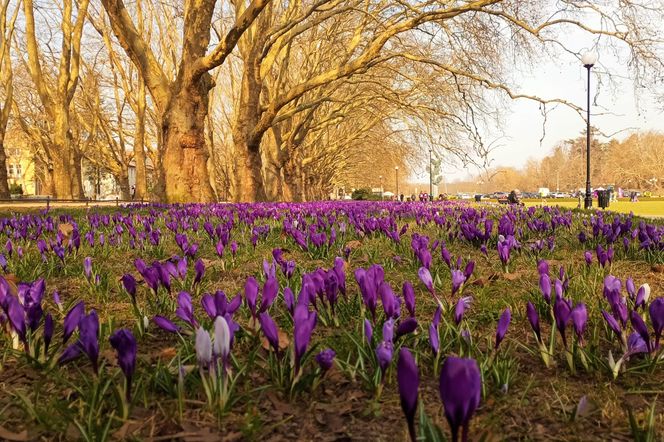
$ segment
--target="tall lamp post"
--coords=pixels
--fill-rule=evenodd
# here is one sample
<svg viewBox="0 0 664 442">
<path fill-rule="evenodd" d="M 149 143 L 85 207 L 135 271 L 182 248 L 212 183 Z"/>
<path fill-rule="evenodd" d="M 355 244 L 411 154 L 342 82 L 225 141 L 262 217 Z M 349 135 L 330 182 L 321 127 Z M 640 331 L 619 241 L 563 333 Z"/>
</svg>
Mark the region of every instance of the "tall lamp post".
<svg viewBox="0 0 664 442">
<path fill-rule="evenodd" d="M 397 166 L 395 166 L 395 176 L 396 192 L 396 196 L 395 194 L 397 201 L 399 198 L 399 186 L 398 175 L 399 167 Z"/>
<path fill-rule="evenodd" d="M 583 65 L 587 70 L 587 139 L 586 178 L 586 191 L 584 203 L 584 208 L 588 209 L 592 208 L 591 182 L 590 179 L 591 170 L 590 165 L 590 146 L 591 142 L 590 121 L 590 72 L 597 60 L 597 55 L 592 52 L 586 52 L 581 59 Z"/>
<path fill-rule="evenodd" d="M 431 199 L 433 199 L 433 177 L 432 172 L 433 174 L 432 167 L 432 150 L 430 147 L 429 152 L 429 165 L 430 185 L 430 190 L 429 194 Z"/>
<path fill-rule="evenodd" d="M 379 176 L 380 184 L 380 196 L 381 202 L 383 199 L 383 179 L 382 175 Z"/>
</svg>

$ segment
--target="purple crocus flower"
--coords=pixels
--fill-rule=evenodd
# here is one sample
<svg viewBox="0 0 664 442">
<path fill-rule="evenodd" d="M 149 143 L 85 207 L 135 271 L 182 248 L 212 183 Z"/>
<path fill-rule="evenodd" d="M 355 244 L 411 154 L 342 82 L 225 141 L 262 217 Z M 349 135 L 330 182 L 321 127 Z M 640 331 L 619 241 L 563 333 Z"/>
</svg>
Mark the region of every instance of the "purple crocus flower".
<svg viewBox="0 0 664 442">
<path fill-rule="evenodd" d="M 583 345 L 583 337 L 588 319 L 588 315 L 586 305 L 583 303 L 579 303 L 572 309 L 570 315 L 577 338 L 580 345 Z"/>
<path fill-rule="evenodd" d="M 418 274 L 419 278 L 431 294 L 434 294 L 433 280 L 429 270 L 425 267 L 420 267 L 418 271 Z"/>
<path fill-rule="evenodd" d="M 432 324 L 437 328 L 439 326 L 442 315 L 442 307 L 439 305 L 435 312 L 432 320 Z"/>
<path fill-rule="evenodd" d="M 458 442 L 459 428 L 462 428 L 462 440 L 466 441 L 468 437 L 469 422 L 480 403 L 482 390 L 480 371 L 476 361 L 470 358 L 460 358 L 449 356 L 445 360 L 441 370 L 439 388 L 444 407 L 446 418 L 450 426 L 453 442 Z"/>
<path fill-rule="evenodd" d="M 429 339 L 432 350 L 435 355 L 439 354 L 440 348 L 439 333 L 438 328 L 433 325 L 435 324 L 430 324 L 429 329 Z"/>
<path fill-rule="evenodd" d="M 393 354 L 393 345 L 391 341 L 386 341 L 384 340 L 380 342 L 375 351 L 381 373 L 381 379 L 384 380 L 385 373 L 390 364 L 392 360 Z"/>
<path fill-rule="evenodd" d="M 258 294 L 259 287 L 258 283 L 254 277 L 250 277 L 246 280 L 245 287 L 245 301 L 254 319 L 256 315 L 256 306 Z"/>
<path fill-rule="evenodd" d="M 131 396 L 131 383 L 133 374 L 135 370 L 137 347 L 136 341 L 131 331 L 124 329 L 119 329 L 109 338 L 110 344 L 116 351 L 118 364 L 126 378 L 126 400 L 130 402 Z"/>
<path fill-rule="evenodd" d="M 53 301 L 60 310 L 62 310 L 62 302 L 58 291 L 56 290 L 55 290 L 52 295 Z"/>
<path fill-rule="evenodd" d="M 527 317 L 534 332 L 535 332 L 538 342 L 542 343 L 541 338 L 541 333 L 539 320 L 539 316 L 534 306 L 530 300 L 527 304 L 527 310 L 526 308 Z"/>
<path fill-rule="evenodd" d="M 511 320 L 511 311 L 509 307 L 504 310 L 499 319 L 496 332 L 495 348 L 496 350 L 504 338 L 508 330 Z"/>
<path fill-rule="evenodd" d="M 589 266 L 592 264 L 593 256 L 592 252 L 588 251 L 585 251 L 584 254 L 584 258 L 587 265 Z"/>
<path fill-rule="evenodd" d="M 85 306 L 84 301 L 79 301 L 75 306 L 71 308 L 64 318 L 63 331 L 63 344 L 66 344 L 70 337 L 78 326 L 81 318 L 85 312 Z"/>
<path fill-rule="evenodd" d="M 475 261 L 472 261 L 472 260 L 467 263 L 463 273 L 465 280 L 467 280 L 471 277 L 475 267 Z"/>
<path fill-rule="evenodd" d="M 293 319 L 294 325 L 293 329 L 294 341 L 295 371 L 298 372 L 301 364 L 301 360 L 305 353 L 311 339 L 312 334 L 317 322 L 317 316 L 316 312 L 309 312 L 308 308 L 306 304 L 299 304 L 295 309 Z"/>
<path fill-rule="evenodd" d="M 655 344 L 656 348 L 659 348 L 659 342 L 663 332 L 664 328 L 664 296 L 656 299 L 650 304 L 649 311 L 650 318 L 654 329 L 655 339 Z"/>
<path fill-rule="evenodd" d="M 263 287 L 261 303 L 260 307 L 259 312 L 263 312 L 267 310 L 272 304 L 276 298 L 278 294 L 279 288 L 278 280 L 274 276 L 270 276 L 266 281 Z"/>
<path fill-rule="evenodd" d="M 402 292 L 404 300 L 405 305 L 411 317 L 415 317 L 415 296 L 414 289 L 412 285 L 409 281 L 404 281 L 402 288 Z"/>
<path fill-rule="evenodd" d="M 92 271 L 92 258 L 90 257 L 86 257 L 83 262 L 84 275 L 88 281 L 91 281 Z"/>
<path fill-rule="evenodd" d="M 44 340 L 44 354 L 47 355 L 48 351 L 52 338 L 54 330 L 54 322 L 51 314 L 49 313 L 45 316 L 43 336 Z"/>
<path fill-rule="evenodd" d="M 127 273 L 121 277 L 121 281 L 124 288 L 131 297 L 133 303 L 137 302 L 136 301 L 136 293 L 137 283 L 135 279 L 131 274 Z"/>
<path fill-rule="evenodd" d="M 454 320 L 457 326 L 459 325 L 463 318 L 465 311 L 470 305 L 472 301 L 472 297 L 470 296 L 460 298 L 455 307 L 454 314 Z"/>
<path fill-rule="evenodd" d="M 233 337 L 233 333 L 228 322 L 224 316 L 216 316 L 214 323 L 214 335 L 213 352 L 216 356 L 220 357 L 223 365 L 227 359 L 231 349 L 231 344 Z"/>
<path fill-rule="evenodd" d="M 161 329 L 171 333 L 179 333 L 180 329 L 177 325 L 168 319 L 164 317 L 159 315 L 155 315 L 151 320 Z"/>
<path fill-rule="evenodd" d="M 99 333 L 99 323 L 97 314 L 95 310 L 91 310 L 89 314 L 81 317 L 78 325 L 79 331 L 79 338 L 77 342 L 71 345 L 63 352 L 58 361 L 60 365 L 64 364 L 78 357 L 83 353 L 87 355 L 93 366 L 94 373 L 98 374 L 98 365 L 99 345 L 98 341 Z"/>
<path fill-rule="evenodd" d="M 195 335 L 195 348 L 198 361 L 201 368 L 209 367 L 212 361 L 212 341 L 209 332 L 202 327 L 197 327 Z"/>
<path fill-rule="evenodd" d="M 231 252 L 233 257 L 235 257 L 238 249 L 238 245 L 236 241 L 232 241 L 231 246 Z"/>
<path fill-rule="evenodd" d="M 277 354 L 278 354 L 279 350 L 279 342 L 278 329 L 275 322 L 272 318 L 267 312 L 259 313 L 259 321 L 263 332 L 267 340 Z"/>
<path fill-rule="evenodd" d="M 194 328 L 198 328 L 198 324 L 194 316 L 192 300 L 190 294 L 183 291 L 178 294 L 177 301 L 178 306 L 175 312 L 176 316 L 189 324 Z"/>
<path fill-rule="evenodd" d="M 26 333 L 25 310 L 17 298 L 12 295 L 7 295 L 4 301 L 8 319 L 12 327 L 16 332 L 22 342 L 26 342 Z"/>
<path fill-rule="evenodd" d="M 94 373 L 98 373 L 98 366 L 99 344 L 98 340 L 99 336 L 99 320 L 96 312 L 93 308 L 90 313 L 80 319 L 79 326 L 79 341 L 83 351 L 87 355 L 93 366 Z"/>
<path fill-rule="evenodd" d="M 565 332 L 566 326 L 571 314 L 571 310 L 569 305 L 566 301 L 561 298 L 557 298 L 553 308 L 554 312 L 554 317 L 556 324 L 556 326 L 562 337 L 565 348 L 567 348 L 567 344 Z"/>
<path fill-rule="evenodd" d="M 549 305 L 551 301 L 551 284 L 550 277 L 546 274 L 541 274 L 540 276 L 539 283 L 540 289 L 544 299 Z"/>
<path fill-rule="evenodd" d="M 414 317 L 410 317 L 401 321 L 397 327 L 396 331 L 395 338 L 399 338 L 399 337 L 413 332 L 416 330 L 418 323 Z"/>
<path fill-rule="evenodd" d="M 633 280 L 630 276 L 626 281 L 626 289 L 629 295 L 632 300 L 635 300 L 636 294 L 636 288 Z"/>
<path fill-rule="evenodd" d="M 610 314 L 602 309 L 602 314 L 606 322 L 609 326 L 616 334 L 617 336 L 621 337 L 622 335 L 622 330 L 620 325 L 616 319 Z"/>
<path fill-rule="evenodd" d="M 364 321 L 364 336 L 368 344 L 371 345 L 373 332 L 372 326 L 370 321 L 369 320 L 365 318 Z"/>
<path fill-rule="evenodd" d="M 466 279 L 466 278 L 463 272 L 459 270 L 451 270 L 452 290 L 452 295 L 456 294 L 457 291 L 461 288 L 464 283 Z"/>
<path fill-rule="evenodd" d="M 409 350 L 405 347 L 400 349 L 399 354 L 399 359 L 397 365 L 397 379 L 401 405 L 403 411 L 406 418 L 411 442 L 417 441 L 414 423 L 418 400 L 419 375 L 417 365 L 413 356 Z"/>
<path fill-rule="evenodd" d="M 199 258 L 195 263 L 194 265 L 195 275 L 194 279 L 193 284 L 196 285 L 200 283 L 204 275 L 205 271 L 205 265 L 202 260 L 202 259 Z"/>
<path fill-rule="evenodd" d="M 650 296 L 651 290 L 649 284 L 645 283 L 638 289 L 635 300 L 635 310 L 641 307 L 645 307 L 646 304 Z"/>
<path fill-rule="evenodd" d="M 284 302 L 289 313 L 293 316 L 294 312 L 295 301 L 295 297 L 291 288 L 289 287 L 285 287 L 283 293 Z"/>
<path fill-rule="evenodd" d="M 537 265 L 538 271 L 540 275 L 544 274 L 549 275 L 549 265 L 547 261 L 545 260 L 539 260 Z"/>
<path fill-rule="evenodd" d="M 650 351 L 650 338 L 649 331 L 647 326 L 639 314 L 635 311 L 631 311 L 630 318 L 631 323 L 634 331 L 638 333 L 641 338 L 643 339 L 646 344 L 648 351 Z"/>
<path fill-rule="evenodd" d="M 336 353 L 334 350 L 328 348 L 323 350 L 317 354 L 315 358 L 321 369 L 324 372 L 328 370 L 332 367 Z"/>
</svg>

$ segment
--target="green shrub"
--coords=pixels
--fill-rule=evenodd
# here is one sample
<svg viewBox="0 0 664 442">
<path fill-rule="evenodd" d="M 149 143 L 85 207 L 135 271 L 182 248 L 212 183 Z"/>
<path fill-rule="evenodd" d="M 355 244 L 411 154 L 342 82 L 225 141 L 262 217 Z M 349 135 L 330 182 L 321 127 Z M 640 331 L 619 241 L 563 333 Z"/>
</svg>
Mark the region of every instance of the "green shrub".
<svg viewBox="0 0 664 442">
<path fill-rule="evenodd" d="M 354 200 L 380 200 L 380 195 L 379 195 L 372 193 L 371 189 L 367 188 L 360 188 L 362 189 L 357 189 L 351 194 L 351 198 Z"/>
<path fill-rule="evenodd" d="M 9 186 L 9 188 L 10 194 L 14 194 L 23 195 L 24 192 L 21 184 L 13 183 L 12 182 Z"/>
</svg>

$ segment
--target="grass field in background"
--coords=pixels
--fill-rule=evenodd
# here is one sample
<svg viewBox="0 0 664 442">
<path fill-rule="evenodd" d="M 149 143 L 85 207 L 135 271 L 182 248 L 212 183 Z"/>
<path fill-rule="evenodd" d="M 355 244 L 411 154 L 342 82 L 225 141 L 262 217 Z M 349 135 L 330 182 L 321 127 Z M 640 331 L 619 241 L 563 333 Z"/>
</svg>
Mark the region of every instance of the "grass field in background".
<svg viewBox="0 0 664 442">
<path fill-rule="evenodd" d="M 659 217 L 664 217 L 664 200 L 657 199 L 657 200 L 643 199 L 637 202 L 621 201 L 611 203 L 607 210 L 623 213 L 628 213 L 632 212 L 636 215 L 640 216 Z M 577 208 L 577 201 L 569 199 L 547 199 L 541 200 L 525 200 L 524 202 L 527 207 L 545 205 L 569 208 Z M 597 208 L 597 201 L 593 200 L 593 207 Z"/>
</svg>

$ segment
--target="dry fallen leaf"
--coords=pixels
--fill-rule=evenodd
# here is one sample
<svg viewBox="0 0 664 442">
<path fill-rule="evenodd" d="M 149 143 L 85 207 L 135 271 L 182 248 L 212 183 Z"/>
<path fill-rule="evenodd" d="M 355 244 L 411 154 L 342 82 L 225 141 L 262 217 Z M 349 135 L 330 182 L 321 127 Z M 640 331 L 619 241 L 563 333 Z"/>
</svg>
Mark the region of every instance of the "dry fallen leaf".
<svg viewBox="0 0 664 442">
<path fill-rule="evenodd" d="M 0 426 L 0 440 L 17 441 L 26 441 L 30 440 L 27 430 L 24 430 L 19 433 L 15 433 L 10 431 L 6 429 L 2 426 Z"/>
<path fill-rule="evenodd" d="M 177 350 L 173 347 L 163 348 L 157 355 L 156 358 L 160 360 L 170 361 L 171 360 L 177 355 Z"/>
<path fill-rule="evenodd" d="M 290 342 L 288 336 L 284 331 L 278 330 L 279 344 L 279 350 L 282 351 L 288 348 Z M 271 349 L 271 345 L 265 337 L 263 337 L 261 342 L 262 348 L 268 351 Z"/>
<path fill-rule="evenodd" d="M 17 287 L 18 282 L 19 282 L 17 277 L 13 274 L 6 274 L 8 275 L 3 275 L 3 276 L 7 283 L 9 287 L 10 293 L 15 296 L 17 296 L 18 292 Z"/>
<path fill-rule="evenodd" d="M 69 239 L 69 237 L 72 232 L 74 228 L 72 224 L 68 223 L 63 223 L 58 225 L 58 230 L 63 236 L 65 240 Z"/>
<path fill-rule="evenodd" d="M 358 248 L 362 246 L 362 244 L 360 241 L 354 240 L 352 241 L 348 241 L 350 242 L 346 243 L 345 247 L 351 250 L 357 249 Z"/>
</svg>

